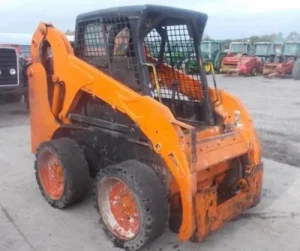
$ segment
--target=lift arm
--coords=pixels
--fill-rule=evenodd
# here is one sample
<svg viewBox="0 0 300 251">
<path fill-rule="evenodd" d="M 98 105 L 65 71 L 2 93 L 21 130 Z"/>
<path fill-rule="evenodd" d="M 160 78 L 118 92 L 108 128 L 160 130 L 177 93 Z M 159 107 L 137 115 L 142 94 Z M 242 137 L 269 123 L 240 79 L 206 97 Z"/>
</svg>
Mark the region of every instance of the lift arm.
<svg viewBox="0 0 300 251">
<path fill-rule="evenodd" d="M 188 129 L 191 133 L 194 128 L 175 119 L 169 109 L 162 104 L 147 96 L 142 96 L 132 90 L 109 76 L 78 58 L 73 54 L 73 50 L 69 42 L 63 33 L 51 26 L 41 22 L 33 37 L 31 49 L 32 59 L 33 64 L 28 68 L 30 95 L 37 99 L 41 95 L 45 98 L 45 94 L 38 94 L 42 89 L 47 90 L 47 81 L 44 67 L 41 60 L 40 51 L 41 44 L 46 41 L 50 44 L 53 57 L 53 74 L 52 79 L 54 83 L 54 93 L 52 105 L 48 104 L 50 120 L 58 124 L 72 124 L 67 115 L 76 104 L 81 92 L 85 92 L 97 97 L 109 104 L 114 108 L 128 115 L 140 128 L 152 143 L 153 148 L 164 160 L 177 182 L 179 187 L 182 200 L 183 212 L 182 224 L 180 229 L 179 238 L 183 241 L 189 240 L 195 230 L 195 221 L 193 205 L 193 188 L 196 187 L 192 173 L 192 169 L 193 164 L 189 162 L 185 153 L 185 141 L 183 141 L 183 135 L 182 128 Z M 44 133 L 42 137 L 38 141 L 50 140 L 54 132 L 48 134 Z M 61 91 L 63 85 L 64 95 L 63 100 L 61 100 Z M 58 127 L 52 126 L 53 130 Z"/>
</svg>

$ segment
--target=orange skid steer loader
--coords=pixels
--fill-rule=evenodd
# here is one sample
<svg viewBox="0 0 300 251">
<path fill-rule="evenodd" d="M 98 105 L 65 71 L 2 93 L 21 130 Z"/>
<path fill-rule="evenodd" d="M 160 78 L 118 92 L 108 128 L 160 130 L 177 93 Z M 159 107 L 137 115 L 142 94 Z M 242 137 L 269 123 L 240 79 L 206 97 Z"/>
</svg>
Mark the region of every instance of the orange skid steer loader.
<svg viewBox="0 0 300 251">
<path fill-rule="evenodd" d="M 177 233 L 181 241 L 201 241 L 206 236 L 260 201 L 263 173 L 259 140 L 248 112 L 237 98 L 224 91 L 209 87 L 202 66 L 199 47 L 207 19 L 207 14 L 168 7 L 147 5 L 106 9 L 78 15 L 76 22 L 75 42 L 73 48 L 63 33 L 50 24 L 41 23 L 33 36 L 31 48 L 32 63 L 28 69 L 32 152 L 36 155 L 35 169 L 37 182 L 43 196 L 51 206 L 61 209 L 83 200 L 88 192 L 90 176 L 94 178 L 94 201 L 100 216 L 100 222 L 105 232 L 116 245 L 127 250 L 138 250 L 163 234 L 166 225 Z M 183 69 L 176 69 L 165 61 L 168 52 L 168 62 L 172 62 L 176 52 L 171 49 L 170 42 L 177 42 L 182 46 L 188 46 L 199 68 L 198 74 L 191 76 L 185 74 Z M 151 55 L 154 47 L 157 57 Z"/>
</svg>

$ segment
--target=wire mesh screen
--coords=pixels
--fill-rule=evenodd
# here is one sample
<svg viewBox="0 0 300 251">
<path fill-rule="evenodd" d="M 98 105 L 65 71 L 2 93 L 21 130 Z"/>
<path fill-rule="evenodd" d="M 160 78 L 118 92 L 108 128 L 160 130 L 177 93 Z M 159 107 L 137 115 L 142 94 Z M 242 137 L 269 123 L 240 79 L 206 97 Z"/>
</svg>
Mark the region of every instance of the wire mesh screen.
<svg viewBox="0 0 300 251">
<path fill-rule="evenodd" d="M 132 32 L 128 18 L 116 17 L 118 18 L 98 19 L 87 21 L 80 23 L 79 30 L 78 40 L 77 42 L 79 50 L 77 55 L 93 66 L 105 72 L 117 80 L 134 90 L 139 92 L 141 90 L 138 75 L 135 54 L 133 45 Z"/>
<path fill-rule="evenodd" d="M 185 101 L 198 102 L 203 102 L 203 93 L 200 80 L 199 67 L 199 59 L 196 55 L 195 44 L 188 34 L 188 30 L 186 25 L 170 25 L 151 30 L 145 39 L 145 43 L 147 47 L 148 62 L 154 63 L 156 66 L 157 75 L 159 84 L 159 90 L 156 85 L 154 73 L 150 71 L 151 84 L 152 90 L 152 95 L 157 98 Z M 191 75 L 192 72 L 196 74 Z"/>
</svg>

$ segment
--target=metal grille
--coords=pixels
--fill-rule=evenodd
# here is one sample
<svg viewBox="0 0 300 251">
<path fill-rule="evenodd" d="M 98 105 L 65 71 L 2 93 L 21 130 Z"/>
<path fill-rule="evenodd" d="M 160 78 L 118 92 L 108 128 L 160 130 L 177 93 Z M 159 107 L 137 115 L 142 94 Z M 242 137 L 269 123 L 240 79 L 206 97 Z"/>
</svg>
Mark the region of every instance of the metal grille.
<svg viewBox="0 0 300 251">
<path fill-rule="evenodd" d="M 0 86 L 5 86 L 18 85 L 18 63 L 16 50 L 13 48 L 0 48 Z M 11 69 L 15 69 L 15 73 L 13 74 L 12 75 L 10 71 Z"/>
<path fill-rule="evenodd" d="M 79 34 L 77 44 L 79 45 L 76 52 L 82 59 L 105 72 L 117 80 L 136 91 L 140 91 L 140 82 L 139 82 L 133 45 L 132 32 L 129 20 L 125 17 L 116 17 L 118 18 L 100 19 L 96 19 L 79 23 Z"/>
<path fill-rule="evenodd" d="M 154 97 L 158 98 L 184 101 L 201 102 L 203 101 L 203 93 L 200 80 L 199 67 L 199 59 L 196 55 L 195 44 L 188 34 L 188 30 L 186 25 L 170 25 L 161 27 L 159 30 L 154 29 L 149 33 L 145 39 L 145 44 L 148 50 L 148 54 L 147 61 L 155 64 L 159 83 L 159 91 L 155 84 L 154 72 L 149 67 L 150 73 L 152 93 Z M 196 72 L 198 74 L 188 75 L 192 72 Z"/>
</svg>

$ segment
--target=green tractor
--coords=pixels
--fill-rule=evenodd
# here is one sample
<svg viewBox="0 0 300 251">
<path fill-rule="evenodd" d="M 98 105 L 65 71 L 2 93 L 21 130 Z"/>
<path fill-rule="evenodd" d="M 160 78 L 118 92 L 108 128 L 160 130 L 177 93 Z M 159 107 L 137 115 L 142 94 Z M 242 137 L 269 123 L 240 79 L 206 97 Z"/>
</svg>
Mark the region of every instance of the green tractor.
<svg viewBox="0 0 300 251">
<path fill-rule="evenodd" d="M 200 45 L 202 60 L 206 74 L 209 74 L 213 72 L 220 72 L 221 66 L 222 61 L 226 54 L 225 52 L 222 52 L 221 46 L 221 42 L 217 41 L 202 41 Z M 189 61 L 186 66 L 187 68 L 187 72 L 189 73 L 193 73 L 195 72 L 197 68 L 197 64 L 193 61 Z"/>
<path fill-rule="evenodd" d="M 180 43 L 172 41 L 167 41 L 165 45 L 165 53 L 163 61 L 168 64 L 175 67 L 176 69 L 180 69 L 182 64 L 187 59 L 188 59 L 192 52 L 191 52 L 193 48 L 192 49 L 193 44 L 188 41 L 182 42 Z M 152 57 L 157 58 L 159 57 L 160 46 L 161 42 L 159 41 L 148 41 L 146 44 L 148 50 Z M 171 50 L 172 54 L 172 57 L 170 53 L 169 53 Z"/>
<path fill-rule="evenodd" d="M 205 64 L 204 67 L 206 74 L 210 74 L 213 70 L 216 72 L 220 72 L 221 66 L 222 61 L 226 54 L 225 52 L 222 52 L 221 42 L 217 41 L 202 41 L 201 44 L 201 52 L 203 63 Z M 213 67 L 215 69 L 212 69 L 212 65 Z"/>
<path fill-rule="evenodd" d="M 169 65 L 174 66 L 175 66 L 176 69 L 181 69 L 181 67 L 185 60 L 188 59 L 192 52 L 192 47 L 193 45 L 187 41 L 179 43 L 170 42 L 170 45 L 166 44 L 166 50 L 165 60 Z M 169 49 L 170 50 L 172 51 L 172 57 L 170 57 Z"/>
</svg>

